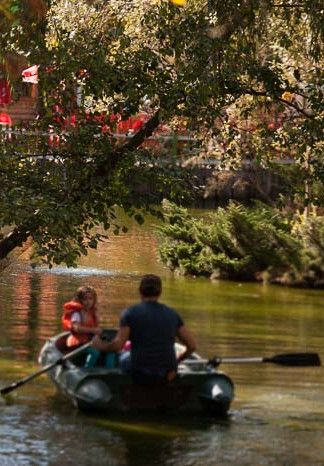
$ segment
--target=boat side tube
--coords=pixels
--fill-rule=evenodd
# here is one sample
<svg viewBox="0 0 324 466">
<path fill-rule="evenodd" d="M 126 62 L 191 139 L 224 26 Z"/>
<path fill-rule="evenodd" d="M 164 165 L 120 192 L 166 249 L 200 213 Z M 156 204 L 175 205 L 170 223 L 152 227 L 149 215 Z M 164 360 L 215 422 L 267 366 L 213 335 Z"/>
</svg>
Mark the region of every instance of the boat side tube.
<svg viewBox="0 0 324 466">
<path fill-rule="evenodd" d="M 198 397 L 203 408 L 208 414 L 217 416 L 224 415 L 228 412 L 231 403 L 234 397 L 234 385 L 231 379 L 223 373 L 216 373 L 205 380 L 198 391 Z"/>
<path fill-rule="evenodd" d="M 112 401 L 113 395 L 107 383 L 99 378 L 93 377 L 86 377 L 79 383 L 73 395 L 73 402 L 79 409 L 84 410 L 90 410 L 107 409 Z"/>
</svg>

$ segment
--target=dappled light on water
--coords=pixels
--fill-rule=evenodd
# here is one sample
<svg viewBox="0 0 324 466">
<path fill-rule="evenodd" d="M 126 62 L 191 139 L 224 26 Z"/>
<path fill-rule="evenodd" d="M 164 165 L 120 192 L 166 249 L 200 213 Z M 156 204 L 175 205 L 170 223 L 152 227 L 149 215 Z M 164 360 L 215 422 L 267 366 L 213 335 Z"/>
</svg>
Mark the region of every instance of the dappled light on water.
<svg viewBox="0 0 324 466">
<path fill-rule="evenodd" d="M 57 275 L 68 275 L 84 277 L 91 276 L 108 276 L 115 275 L 119 272 L 106 270 L 90 267 L 80 267 L 76 268 L 60 267 L 54 267 L 50 269 L 45 267 L 35 267 L 34 271 L 37 273 L 45 273 Z"/>
</svg>

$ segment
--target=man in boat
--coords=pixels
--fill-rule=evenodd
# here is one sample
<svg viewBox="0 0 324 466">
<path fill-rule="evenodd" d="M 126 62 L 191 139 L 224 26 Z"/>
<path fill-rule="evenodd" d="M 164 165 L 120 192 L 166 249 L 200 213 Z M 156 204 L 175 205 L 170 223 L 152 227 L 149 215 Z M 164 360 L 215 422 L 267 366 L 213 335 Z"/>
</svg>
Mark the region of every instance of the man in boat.
<svg viewBox="0 0 324 466">
<path fill-rule="evenodd" d="M 99 336 L 93 338 L 93 348 L 105 352 L 120 352 L 129 339 L 131 343 L 130 371 L 134 382 L 143 384 L 160 383 L 173 380 L 176 375 L 177 365 L 191 354 L 196 348 L 195 341 L 188 329 L 186 328 L 182 319 L 177 312 L 159 301 L 162 290 L 162 285 L 160 277 L 153 275 L 144 275 L 141 280 L 139 290 L 141 297 L 141 302 L 128 308 L 122 313 L 119 330 L 115 338 L 109 343 L 103 342 Z M 185 346 L 184 351 L 176 358 L 174 345 L 176 337 Z"/>
</svg>

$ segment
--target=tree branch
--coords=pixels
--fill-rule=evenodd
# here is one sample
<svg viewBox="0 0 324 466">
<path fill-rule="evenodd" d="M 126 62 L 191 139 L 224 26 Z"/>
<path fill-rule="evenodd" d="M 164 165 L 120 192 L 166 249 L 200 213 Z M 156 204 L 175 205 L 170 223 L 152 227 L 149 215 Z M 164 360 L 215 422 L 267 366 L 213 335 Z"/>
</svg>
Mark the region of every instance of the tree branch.
<svg viewBox="0 0 324 466">
<path fill-rule="evenodd" d="M 293 108 L 303 115 L 308 118 L 313 118 L 313 115 L 300 108 L 296 105 L 293 103 L 281 98 L 277 98 L 277 100 L 283 103 L 288 106 L 292 107 Z"/>
<path fill-rule="evenodd" d="M 5 258 L 11 251 L 17 247 L 21 246 L 28 238 L 30 234 L 30 232 L 22 226 L 21 228 L 16 228 L 4 237 L 0 242 L 0 260 Z"/>
<path fill-rule="evenodd" d="M 306 6 L 300 3 L 292 4 L 287 4 L 281 3 L 283 4 L 276 4 L 274 3 L 269 6 L 276 8 L 276 7 L 289 8 L 302 8 Z"/>
<path fill-rule="evenodd" d="M 308 118 L 313 118 L 313 115 L 300 108 L 295 104 L 284 99 L 280 97 L 270 96 L 267 92 L 263 91 L 258 91 L 251 89 L 244 89 L 246 90 L 242 90 L 242 94 L 252 95 L 266 97 L 272 97 L 273 99 L 281 102 L 288 106 L 290 106 L 303 115 Z"/>
<path fill-rule="evenodd" d="M 93 174 L 90 175 L 91 179 L 96 178 L 102 177 L 110 173 L 112 169 L 114 169 L 119 162 L 121 157 L 126 154 L 135 150 L 144 142 L 146 138 L 150 137 L 158 126 L 160 122 L 159 115 L 160 117 L 160 109 L 158 109 L 153 115 L 134 136 L 127 141 L 124 145 L 117 149 L 106 158 L 96 169 Z"/>
</svg>

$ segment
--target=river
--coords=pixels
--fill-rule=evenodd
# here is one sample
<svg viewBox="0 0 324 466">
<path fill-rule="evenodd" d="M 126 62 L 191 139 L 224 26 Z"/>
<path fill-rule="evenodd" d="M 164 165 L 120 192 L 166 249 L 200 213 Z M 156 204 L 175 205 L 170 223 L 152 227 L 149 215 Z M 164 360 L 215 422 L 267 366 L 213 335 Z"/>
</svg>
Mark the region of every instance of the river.
<svg viewBox="0 0 324 466">
<path fill-rule="evenodd" d="M 11 401 L 0 400 L 0 466 L 49 465 L 184 466 L 252 466 L 256 465 L 305 466 L 324 466 L 324 368 L 290 368 L 269 364 L 221 365 L 221 369 L 235 381 L 236 395 L 228 418 L 216 420 L 202 418 L 108 418 L 81 414 L 57 394 L 44 375 L 12 393 Z M 142 227 L 130 223 L 129 233 L 111 238 L 81 261 L 78 269 L 56 268 L 50 271 L 41 267 L 32 269 L 24 259 L 13 264 L 0 274 L 0 386 L 37 370 L 37 355 L 45 340 L 59 331 L 62 304 L 70 299 L 78 285 L 91 284 L 98 290 L 101 319 L 106 326 L 117 326 L 120 311 L 136 300 L 140 275 L 149 271 L 163 276 L 163 301 L 178 309 L 197 339 L 202 356 L 266 356 L 284 352 L 315 351 L 324 359 L 323 340 L 324 318 L 324 292 L 232 282 L 211 282 L 206 279 L 176 278 L 158 262 L 156 253 L 157 241 L 153 223 L 149 221 Z"/>
</svg>

